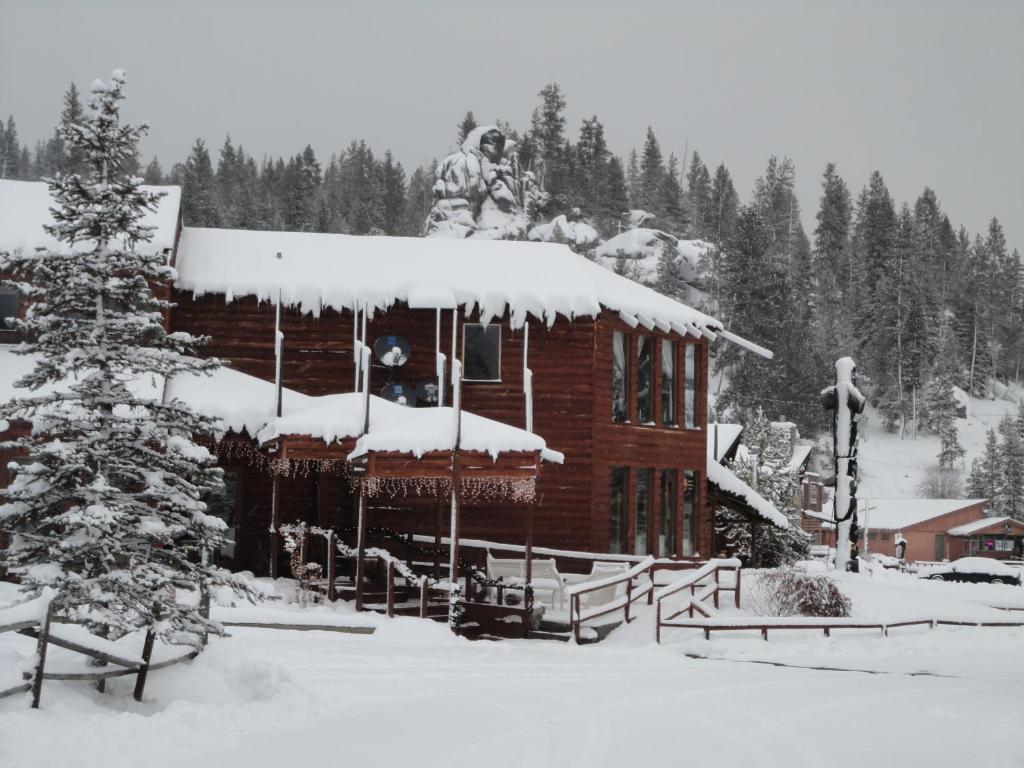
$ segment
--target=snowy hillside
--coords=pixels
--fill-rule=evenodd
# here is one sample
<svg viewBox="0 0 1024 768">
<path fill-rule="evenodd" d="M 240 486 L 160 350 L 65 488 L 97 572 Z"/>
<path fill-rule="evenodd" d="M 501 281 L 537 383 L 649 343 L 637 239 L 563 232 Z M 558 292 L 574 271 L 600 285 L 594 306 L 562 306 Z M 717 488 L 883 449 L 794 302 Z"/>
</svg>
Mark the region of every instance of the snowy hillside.
<svg viewBox="0 0 1024 768">
<path fill-rule="evenodd" d="M 882 416 L 869 404 L 860 433 L 859 464 L 860 468 L 858 497 L 898 498 L 918 496 L 917 488 L 930 468 L 936 466 L 940 440 L 936 435 L 921 431 L 915 441 L 909 428 L 905 439 L 901 440 L 899 434 L 891 434 L 884 431 Z M 1004 415 L 1016 416 L 1017 403 L 1008 399 L 990 400 L 971 397 L 968 402 L 966 418 L 955 419 L 960 441 L 966 452 L 963 474 L 965 481 L 973 459 L 983 454 L 987 429 L 997 427 Z M 1020 396 L 1020 390 L 1013 390 L 1004 397 Z"/>
</svg>

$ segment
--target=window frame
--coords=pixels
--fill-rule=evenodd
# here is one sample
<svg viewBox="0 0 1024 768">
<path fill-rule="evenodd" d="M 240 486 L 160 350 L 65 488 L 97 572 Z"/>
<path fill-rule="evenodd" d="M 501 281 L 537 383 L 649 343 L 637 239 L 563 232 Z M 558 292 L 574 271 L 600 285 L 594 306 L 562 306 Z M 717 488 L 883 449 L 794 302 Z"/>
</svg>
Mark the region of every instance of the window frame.
<svg viewBox="0 0 1024 768">
<path fill-rule="evenodd" d="M 633 411 L 637 425 L 645 426 L 658 426 L 655 417 L 655 408 L 660 407 L 659 400 L 656 396 L 656 378 L 655 369 L 661 365 L 655 366 L 654 342 L 657 337 L 652 334 L 634 334 L 635 367 L 636 371 L 634 386 L 634 406 Z M 648 381 L 647 392 L 645 399 L 647 406 L 647 418 L 642 418 L 640 409 L 641 403 L 640 383 L 641 377 L 641 353 L 646 349 L 647 354 L 646 365 L 648 372 L 647 377 Z M 646 339 L 646 344 L 641 342 Z"/>
<path fill-rule="evenodd" d="M 631 363 L 632 347 L 631 339 L 633 335 L 624 331 L 612 330 L 612 346 L 611 413 L 612 423 L 619 424 L 630 424 L 632 417 L 632 367 Z M 622 340 L 623 359 L 622 372 L 622 399 L 623 403 L 622 418 L 617 418 L 617 414 L 615 409 L 616 397 L 615 381 L 616 367 L 615 351 L 617 338 Z"/>
<path fill-rule="evenodd" d="M 629 466 L 617 465 L 609 467 L 608 489 L 609 493 L 608 534 L 608 548 L 609 554 L 628 554 L 630 535 L 630 512 L 631 474 Z M 621 500 L 617 516 L 615 501 L 615 489 L 617 476 L 621 478 Z M 618 518 L 618 538 L 615 537 L 616 530 L 613 521 Z"/>
<path fill-rule="evenodd" d="M 660 426 L 674 428 L 679 428 L 679 371 L 680 367 L 679 354 L 679 344 L 678 340 L 666 337 L 659 337 L 659 369 L 657 393 Z M 666 361 L 671 361 L 672 367 L 672 377 L 670 385 L 666 385 L 665 367 Z M 671 420 L 666 420 L 665 405 L 666 394 L 671 398 Z M 670 354 L 666 355 L 666 349 L 670 350 Z"/>
<path fill-rule="evenodd" d="M 478 323 L 463 323 L 462 328 L 462 358 L 463 370 L 462 381 L 468 383 L 502 383 L 501 373 L 502 369 L 502 325 L 499 323 Z M 466 359 L 467 361 L 467 330 L 470 328 L 480 328 L 482 329 L 497 328 L 497 378 L 470 378 L 467 374 Z"/>
<path fill-rule="evenodd" d="M 633 550 L 634 555 L 646 556 L 652 553 L 653 504 L 655 492 L 655 469 L 651 467 L 638 467 L 633 470 L 635 474 L 635 481 L 632 495 L 634 512 L 632 528 Z M 645 546 L 641 547 L 641 510 L 642 506 L 644 511 L 642 528 L 643 534 L 642 540 Z M 641 489 L 645 489 L 644 505 L 641 505 Z"/>
<path fill-rule="evenodd" d="M 14 300 L 14 319 L 20 319 L 22 312 L 22 296 L 18 290 L 5 286 L 0 286 L 0 296 L 13 296 Z M 0 340 L 7 336 L 12 336 L 19 331 L 15 328 L 6 326 L 0 317 Z"/>
<path fill-rule="evenodd" d="M 678 532 L 680 523 L 679 484 L 679 470 L 675 468 L 665 468 L 659 472 L 658 550 L 658 557 L 673 557 L 677 555 L 679 539 Z"/>
<path fill-rule="evenodd" d="M 682 425 L 685 430 L 697 430 L 701 428 L 701 417 L 699 411 L 699 397 L 700 387 L 698 379 L 700 364 L 700 346 L 696 344 L 683 344 L 683 374 L 681 378 L 682 402 Z M 692 362 L 690 359 L 692 349 Z M 688 396 L 692 394 L 692 399 Z"/>
<path fill-rule="evenodd" d="M 701 500 L 700 490 L 701 480 L 701 475 L 697 470 L 685 469 L 683 473 L 682 492 L 682 502 L 680 512 L 681 531 L 679 545 L 679 551 L 683 557 L 695 557 L 699 551 L 699 512 Z M 687 551 L 687 525 L 689 517 L 690 551 Z M 687 506 L 688 496 L 692 501 L 689 516 L 687 512 Z"/>
</svg>

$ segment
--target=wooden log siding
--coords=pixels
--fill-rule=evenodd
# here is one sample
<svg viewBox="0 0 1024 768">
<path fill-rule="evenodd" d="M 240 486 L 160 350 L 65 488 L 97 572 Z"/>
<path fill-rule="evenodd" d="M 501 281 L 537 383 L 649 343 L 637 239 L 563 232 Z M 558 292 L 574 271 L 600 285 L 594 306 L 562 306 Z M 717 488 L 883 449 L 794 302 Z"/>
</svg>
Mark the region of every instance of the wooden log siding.
<svg viewBox="0 0 1024 768">
<path fill-rule="evenodd" d="M 534 524 L 535 545 L 596 552 L 608 551 L 609 473 L 612 466 L 655 469 L 651 498 L 650 539 L 657 548 L 660 469 L 679 470 L 677 512 L 681 521 L 684 470 L 698 472 L 696 528 L 697 548 L 704 557 L 712 554 L 710 509 L 704 484 L 706 427 L 706 376 L 699 377 L 696 409 L 701 429 L 611 423 L 611 331 L 616 330 L 677 340 L 678 420 L 683 423 L 684 345 L 698 344 L 702 371 L 707 367 L 707 341 L 627 327 L 614 313 L 604 312 L 600 318 L 559 319 L 551 326 L 531 321 L 529 365 L 534 375 L 534 430 L 566 457 L 565 465 L 548 465 L 536 483 L 540 504 Z M 178 292 L 173 318 L 173 328 L 212 336 L 203 354 L 220 357 L 242 372 L 270 381 L 274 379 L 274 307 L 249 297 L 226 302 L 222 294 L 197 298 Z M 316 318 L 290 310 L 281 315 L 285 342 L 283 385 L 312 396 L 353 390 L 352 312 L 325 310 Z M 519 427 L 526 426 L 522 382 L 523 331 L 511 329 L 507 314 L 501 324 L 500 382 L 464 382 L 461 399 L 466 410 Z M 395 306 L 368 321 L 368 342 L 387 332 L 406 336 L 413 349 L 409 362 L 395 373 L 395 380 L 411 383 L 434 376 L 436 311 Z M 332 476 L 327 501 L 308 479 L 285 479 L 281 487 L 281 522 L 299 520 L 312 505 L 318 520 L 352 517 L 350 493 Z M 463 536 L 515 543 L 523 538 L 524 519 L 505 504 L 466 503 Z M 269 512 L 269 478 L 254 478 L 248 469 L 242 482 L 245 531 L 240 533 L 239 547 L 265 546 Z M 371 512 L 371 524 L 433 535 L 435 514 L 431 500 L 408 499 Z M 651 358 L 655 389 L 651 407 L 660 420 L 660 351 L 656 345 Z M 442 311 L 441 345 L 450 369 L 452 311 Z M 376 363 L 371 366 L 371 392 L 378 392 L 388 379 L 388 370 Z M 478 320 L 459 311 L 458 356 L 462 358 L 462 325 Z M 337 454 L 311 442 L 300 453 Z M 251 557 L 252 566 L 267 560 L 265 552 Z M 251 538 L 252 525 L 260 526 L 260 534 Z M 631 384 L 631 402 L 635 402 L 635 377 Z M 681 522 L 675 538 L 681 547 Z M 636 532 L 630 524 L 630 549 Z M 290 442 L 288 452 L 298 451 L 298 445 Z"/>
</svg>

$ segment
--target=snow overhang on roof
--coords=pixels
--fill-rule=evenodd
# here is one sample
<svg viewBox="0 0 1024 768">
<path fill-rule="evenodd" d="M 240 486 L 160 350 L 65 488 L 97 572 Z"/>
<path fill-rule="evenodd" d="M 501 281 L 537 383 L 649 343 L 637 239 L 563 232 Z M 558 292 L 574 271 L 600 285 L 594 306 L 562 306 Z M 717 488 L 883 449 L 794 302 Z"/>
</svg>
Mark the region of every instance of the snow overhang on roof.
<svg viewBox="0 0 1024 768">
<path fill-rule="evenodd" d="M 46 183 L 4 180 L 0 180 L 0 251 L 32 251 L 38 249 L 67 254 L 72 250 L 67 243 L 53 239 L 42 227 L 54 223 L 49 209 L 56 206 Z M 142 186 L 143 190 L 163 193 L 156 210 L 146 213 L 142 221 L 143 225 L 153 227 L 153 239 L 147 243 L 141 243 L 136 246 L 138 252 L 152 254 L 174 251 L 181 196 L 180 186 Z M 88 248 L 84 243 L 81 248 Z"/>
<path fill-rule="evenodd" d="M 988 517 L 948 529 L 947 534 L 954 536 L 968 536 L 981 533 L 1003 533 L 1005 526 L 1018 535 L 1024 532 L 1024 524 L 1010 517 Z"/>
<path fill-rule="evenodd" d="M 720 321 L 608 270 L 558 244 L 470 239 L 465 240 L 190 228 L 183 228 L 176 259 L 178 289 L 200 295 L 212 293 L 225 295 L 229 301 L 242 295 L 284 304 L 318 316 L 323 308 L 385 310 L 398 301 L 419 308 L 478 310 L 484 322 L 510 313 L 512 327 L 521 327 L 531 316 L 550 325 L 558 318 L 596 317 L 603 309 L 615 312 L 628 324 L 712 340 L 719 335 L 769 359 L 773 353 L 724 329 Z"/>
<path fill-rule="evenodd" d="M 790 524 L 786 517 L 770 502 L 755 491 L 746 483 L 725 466 L 717 462 L 708 460 L 707 465 L 707 473 L 708 481 L 714 484 L 724 491 L 740 498 L 763 519 L 782 529 L 790 528 Z"/>
<path fill-rule="evenodd" d="M 246 432 L 262 444 L 287 436 L 311 437 L 329 444 L 348 438 L 358 438 L 350 460 L 374 451 L 409 453 L 418 457 L 432 451 L 449 451 L 453 448 L 454 418 L 451 408 L 408 408 L 376 396 L 370 395 L 370 422 L 368 434 L 363 435 L 365 397 L 359 393 L 345 393 L 313 397 L 285 388 L 282 392 L 282 417 L 276 417 L 276 389 L 273 383 L 227 368 L 220 368 L 208 375 L 184 375 L 172 377 L 166 385 L 165 400 L 178 399 L 200 412 L 221 420 L 225 430 L 237 433 Z M 503 453 L 539 453 L 544 460 L 559 463 L 565 461 L 562 454 L 548 448 L 543 437 L 463 410 L 459 449 L 489 454 L 494 458 Z"/>
</svg>

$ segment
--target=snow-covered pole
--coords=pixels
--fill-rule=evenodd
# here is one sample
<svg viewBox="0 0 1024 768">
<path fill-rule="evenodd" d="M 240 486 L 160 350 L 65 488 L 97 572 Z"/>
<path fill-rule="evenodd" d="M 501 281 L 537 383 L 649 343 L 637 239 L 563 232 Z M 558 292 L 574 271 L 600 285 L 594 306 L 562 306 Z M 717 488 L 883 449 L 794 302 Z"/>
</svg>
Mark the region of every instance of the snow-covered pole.
<svg viewBox="0 0 1024 768">
<path fill-rule="evenodd" d="M 528 365 L 529 331 L 529 323 L 527 320 L 524 325 L 523 360 L 523 387 L 525 402 L 525 427 L 527 432 L 533 432 L 533 401 L 532 378 L 532 372 Z"/>
<path fill-rule="evenodd" d="M 370 423 L 370 379 L 369 375 L 370 359 L 370 348 L 364 344 L 360 348 L 360 353 L 361 361 L 360 366 L 363 372 L 362 376 L 363 396 L 363 413 L 362 434 L 368 434 Z"/>
<path fill-rule="evenodd" d="M 856 386 L 856 365 L 851 357 L 843 357 L 835 362 L 835 384 L 821 392 L 824 406 L 833 411 L 833 424 L 835 475 L 834 516 L 836 527 L 836 570 L 857 569 L 857 502 L 856 497 L 857 455 L 857 418 L 864 408 L 865 399 Z"/>
<path fill-rule="evenodd" d="M 353 351 L 354 373 L 354 383 L 353 392 L 358 392 L 361 390 L 360 385 L 360 368 L 361 364 L 360 343 L 359 335 L 358 331 L 359 327 L 359 304 L 357 299 L 353 306 Z"/>
<path fill-rule="evenodd" d="M 444 403 L 444 386 L 445 364 L 445 356 L 441 350 L 441 336 L 442 314 L 440 306 L 436 311 L 435 353 L 435 371 L 438 387 L 438 407 L 443 407 Z"/>
</svg>

